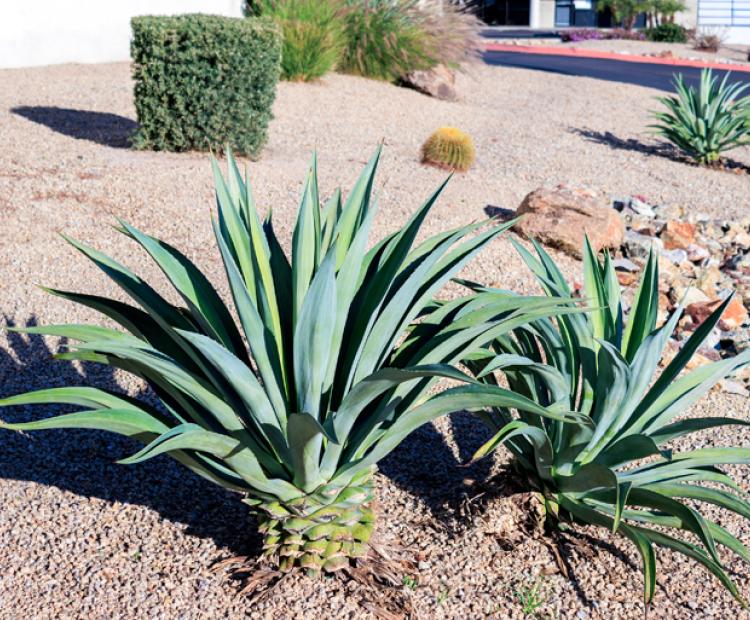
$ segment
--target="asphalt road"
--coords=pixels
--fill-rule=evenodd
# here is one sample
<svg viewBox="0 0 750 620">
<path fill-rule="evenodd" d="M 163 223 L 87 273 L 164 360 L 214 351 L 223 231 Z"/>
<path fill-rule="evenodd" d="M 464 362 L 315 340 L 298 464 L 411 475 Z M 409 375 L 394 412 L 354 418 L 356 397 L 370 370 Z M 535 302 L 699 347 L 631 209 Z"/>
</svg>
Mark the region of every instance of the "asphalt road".
<svg viewBox="0 0 750 620">
<path fill-rule="evenodd" d="M 675 73 L 682 73 L 689 84 L 698 84 L 701 69 L 694 67 L 681 67 L 662 64 L 640 63 L 606 59 L 536 54 L 529 54 L 521 52 L 487 51 L 483 56 L 485 62 L 491 65 L 495 65 L 522 68 L 561 74 L 579 76 L 631 84 L 673 92 L 672 80 Z M 750 72 L 731 72 L 730 81 L 738 81 L 750 84 Z M 722 76 L 728 72 L 714 69 L 715 73 Z"/>
</svg>

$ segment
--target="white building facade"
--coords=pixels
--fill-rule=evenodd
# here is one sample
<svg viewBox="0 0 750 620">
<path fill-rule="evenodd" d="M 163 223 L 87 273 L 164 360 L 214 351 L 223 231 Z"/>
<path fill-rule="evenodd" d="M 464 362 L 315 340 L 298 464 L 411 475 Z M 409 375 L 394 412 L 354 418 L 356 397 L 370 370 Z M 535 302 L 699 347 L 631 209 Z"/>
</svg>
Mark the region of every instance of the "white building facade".
<svg viewBox="0 0 750 620">
<path fill-rule="evenodd" d="M 537 28 L 547 30 L 569 27 L 581 28 L 594 27 L 609 27 L 615 25 L 608 11 L 601 12 L 597 10 L 596 0 L 484 0 L 479 3 L 481 13 L 486 21 L 499 25 Z M 685 0 L 687 10 L 677 15 L 676 21 L 690 28 L 698 28 L 720 34 L 727 43 L 739 43 L 750 44 L 750 0 Z M 637 26 L 643 25 L 642 18 Z"/>
<path fill-rule="evenodd" d="M 80 63 L 122 61 L 129 60 L 130 18 L 140 15 L 163 15 L 189 13 L 208 13 L 242 17 L 243 0 L 1 0 L 0 5 L 0 67 L 7 68 L 75 62 Z"/>
</svg>

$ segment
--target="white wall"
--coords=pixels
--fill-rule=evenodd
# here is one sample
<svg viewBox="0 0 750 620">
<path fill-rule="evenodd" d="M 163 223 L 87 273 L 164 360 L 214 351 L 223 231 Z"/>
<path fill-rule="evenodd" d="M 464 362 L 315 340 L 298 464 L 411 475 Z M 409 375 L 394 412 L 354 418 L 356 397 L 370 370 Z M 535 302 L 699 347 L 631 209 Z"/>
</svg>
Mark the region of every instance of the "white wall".
<svg viewBox="0 0 750 620">
<path fill-rule="evenodd" d="M 240 17 L 242 13 L 243 0 L 0 0 L 0 67 L 19 67 L 74 62 L 98 62 L 129 60 L 130 20 L 132 16 L 201 12 Z"/>
</svg>

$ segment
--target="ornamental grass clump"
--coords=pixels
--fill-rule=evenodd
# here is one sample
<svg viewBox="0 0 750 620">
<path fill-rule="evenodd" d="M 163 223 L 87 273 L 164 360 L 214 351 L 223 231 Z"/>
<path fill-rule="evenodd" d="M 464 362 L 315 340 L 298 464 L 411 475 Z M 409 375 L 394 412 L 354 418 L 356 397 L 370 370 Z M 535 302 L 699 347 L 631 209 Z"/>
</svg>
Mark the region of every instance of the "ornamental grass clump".
<svg viewBox="0 0 750 620">
<path fill-rule="evenodd" d="M 81 406 L 81 411 L 25 423 L 1 422 L 0 427 L 24 431 L 59 428 L 99 429 L 127 435 L 144 446 L 120 462 L 134 465 L 166 453 L 199 475 L 240 494 L 257 514 L 269 562 L 282 571 L 303 567 L 313 575 L 344 569 L 366 554 L 376 521 L 373 503 L 373 474 L 375 465 L 419 425 L 451 411 L 491 406 L 527 408 L 541 416 L 548 413 L 541 405 L 505 389 L 477 382 L 453 366 L 480 345 L 526 322 L 564 309 L 558 300 L 541 297 L 476 300 L 472 295 L 438 306 L 433 296 L 479 251 L 513 224 L 470 224 L 414 242 L 443 185 L 398 229 L 368 249 L 368 237 L 377 208 L 371 194 L 380 151 L 376 152 L 345 200 L 337 190 L 321 210 L 315 161 L 306 180 L 291 240 L 291 261 L 285 255 L 269 214 L 262 222 L 249 186 L 229 153 L 227 178 L 213 162 L 218 210 L 213 229 L 239 323 L 206 276 L 178 249 L 121 221 L 118 229 L 154 260 L 183 303 L 175 305 L 121 263 L 74 239 L 67 240 L 113 280 L 134 304 L 88 294 L 50 289 L 53 294 L 96 310 L 123 328 L 71 324 L 29 328 L 20 331 L 63 337 L 76 342 L 60 358 L 105 364 L 132 373 L 147 383 L 158 401 L 155 405 L 93 387 L 56 387 L 0 400 L 1 406 L 60 403 Z M 435 391 L 437 380 L 448 378 L 454 386 Z M 573 419 L 568 414 L 550 413 L 559 419 Z"/>
<path fill-rule="evenodd" d="M 650 254 L 628 318 L 624 313 L 619 283 L 608 255 L 602 265 L 587 242 L 584 254 L 584 295 L 593 307 L 590 312 L 539 319 L 493 341 L 484 351 L 471 355 L 467 363 L 478 377 L 495 386 L 494 371 L 502 371 L 512 390 L 551 410 L 574 411 L 584 416 L 585 422 L 560 422 L 523 413 L 516 418 L 500 407 L 481 416 L 496 433 L 476 454 L 478 459 L 503 443 L 512 453 L 516 470 L 543 505 L 548 527 L 563 529 L 573 523 L 601 526 L 632 540 L 643 560 L 646 605 L 653 600 L 656 584 L 656 547 L 665 547 L 693 559 L 714 575 L 745 606 L 744 599 L 722 564 L 719 547 L 750 562 L 750 550 L 726 529 L 700 512 L 709 503 L 750 519 L 750 501 L 722 465 L 750 464 L 750 448 L 730 446 L 677 449 L 673 442 L 715 428 L 750 424 L 725 414 L 714 417 L 684 417 L 690 406 L 721 379 L 750 364 L 750 351 L 682 373 L 723 314 L 731 299 L 724 300 L 688 339 L 670 362 L 663 353 L 682 313 L 681 306 L 658 328 L 658 260 Z M 556 265 L 537 243 L 537 256 L 517 245 L 519 251 L 550 299 L 568 299 L 572 293 Z M 491 300 L 509 297 L 507 292 L 474 287 Z"/>
<path fill-rule="evenodd" d="M 448 169 L 460 171 L 466 171 L 474 164 L 476 157 L 475 149 L 473 141 L 469 135 L 461 130 L 454 127 L 441 127 L 430 136 L 422 147 L 422 162 Z"/>
<path fill-rule="evenodd" d="M 344 26 L 346 45 L 340 64 L 342 71 L 371 78 L 389 81 L 396 81 L 415 71 L 426 70 L 441 64 L 454 68 L 465 62 L 478 58 L 483 45 L 480 33 L 483 24 L 470 12 L 453 5 L 435 0 L 346 0 L 347 9 L 344 14 Z"/>
<path fill-rule="evenodd" d="M 280 26 L 283 38 L 283 45 L 281 59 L 281 73 L 283 79 L 295 81 L 310 81 L 318 79 L 336 68 L 344 49 L 345 41 L 342 21 L 344 9 L 344 2 L 311 0 L 262 0 L 254 4 L 255 11 L 274 20 Z"/>
<path fill-rule="evenodd" d="M 705 165 L 717 164 L 725 151 L 750 143 L 750 133 L 747 128 L 750 115 L 750 98 L 744 95 L 748 85 L 739 82 L 729 83 L 729 73 L 721 80 L 708 69 L 704 69 L 701 74 L 699 87 L 687 86 L 681 73 L 675 77 L 676 95 L 657 98 L 667 110 L 652 113 L 657 123 L 651 126 L 657 134 L 668 140 L 681 151 L 699 163 Z"/>
</svg>

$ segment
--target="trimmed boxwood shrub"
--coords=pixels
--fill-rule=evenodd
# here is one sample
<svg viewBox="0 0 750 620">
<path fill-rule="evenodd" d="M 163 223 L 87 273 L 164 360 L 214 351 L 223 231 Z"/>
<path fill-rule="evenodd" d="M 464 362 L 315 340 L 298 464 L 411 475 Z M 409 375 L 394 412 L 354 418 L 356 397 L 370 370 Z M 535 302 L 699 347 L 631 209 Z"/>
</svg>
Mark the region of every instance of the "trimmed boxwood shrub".
<svg viewBox="0 0 750 620">
<path fill-rule="evenodd" d="M 131 22 L 133 33 L 131 48 L 135 86 L 135 105 L 140 126 L 133 141 L 135 147 L 175 151 L 214 149 L 221 152 L 227 144 L 242 155 L 257 156 L 265 141 L 279 75 L 282 39 L 277 26 L 265 19 L 243 19 L 194 14 L 170 17 L 156 16 L 135 17 Z"/>
<path fill-rule="evenodd" d="M 682 26 L 675 23 L 668 22 L 660 24 L 653 28 L 647 30 L 646 33 L 648 40 L 657 42 L 680 43 L 686 43 L 688 40 L 688 31 Z"/>
</svg>

